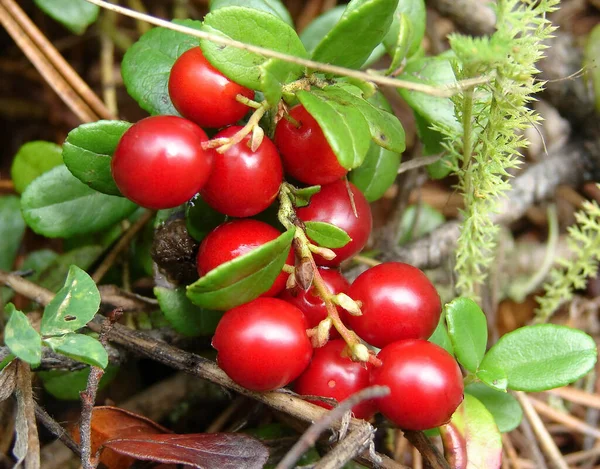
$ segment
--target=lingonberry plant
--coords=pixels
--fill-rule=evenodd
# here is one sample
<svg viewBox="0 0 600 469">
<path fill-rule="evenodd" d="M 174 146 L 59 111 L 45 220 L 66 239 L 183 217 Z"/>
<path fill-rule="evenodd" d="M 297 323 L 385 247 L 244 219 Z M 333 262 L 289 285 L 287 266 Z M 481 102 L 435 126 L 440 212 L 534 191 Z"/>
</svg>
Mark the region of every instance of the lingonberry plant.
<svg viewBox="0 0 600 469">
<path fill-rule="evenodd" d="M 154 279 L 154 293 L 166 320 L 178 333 L 211 336 L 217 364 L 237 385 L 260 393 L 290 385 L 306 399 L 326 408 L 349 397 L 373 385 L 387 386 L 389 394 L 354 405 L 354 416 L 368 420 L 378 411 L 400 429 L 418 431 L 438 428 L 447 452 L 464 452 L 483 469 L 500 467 L 501 434 L 520 424 L 520 408 L 508 391 L 542 391 L 569 384 L 586 374 L 597 362 L 594 339 L 576 329 L 549 324 L 521 327 L 488 344 L 487 318 L 476 301 L 478 287 L 492 258 L 494 197 L 507 186 L 507 170 L 515 166 L 519 130 L 537 118 L 525 105 L 542 86 L 534 81 L 535 64 L 552 29 L 546 17 L 557 1 L 498 0 L 498 32 L 480 41 L 453 34 L 451 56 L 425 57 L 419 52 L 424 33 L 425 9 L 423 0 L 351 0 L 297 35 L 283 5 L 277 1 L 214 0 L 203 21 L 178 20 L 147 31 L 125 54 L 121 70 L 127 91 L 150 116 L 135 123 L 107 120 L 84 124 L 70 132 L 62 149 L 63 164 L 24 182 L 20 206 L 25 222 L 37 233 L 76 244 L 75 235 L 98 235 L 100 248 L 84 258 L 88 268 L 104 257 L 92 280 L 75 267 L 44 313 L 39 335 L 21 312 L 10 306 L 4 341 L 10 351 L 2 366 L 16 357 L 34 366 L 40 365 L 42 343 L 55 351 L 103 368 L 109 363 L 104 349 L 90 336 L 77 333 L 98 309 L 99 295 L 96 287 L 117 255 L 101 255 L 121 234 L 120 223 L 133 225 L 121 239 L 128 241 L 152 218 L 151 230 L 137 239 L 132 249 L 142 257 L 139 267 Z M 458 286 L 445 305 L 428 275 L 411 264 L 360 259 L 373 265 L 349 283 L 342 271 L 370 243 L 374 223 L 370 204 L 393 188 L 405 145 L 404 127 L 379 89 L 381 83 L 395 86 L 413 111 L 423 146 L 445 149 L 442 160 L 426 165 L 432 179 L 455 173 L 466 201 L 457 258 Z M 388 66 L 366 73 L 358 71 L 388 53 Z M 79 312 L 79 301 L 95 301 Z M 585 206 L 597 217 L 597 206 Z M 113 253 L 125 249 L 118 242 Z"/>
</svg>

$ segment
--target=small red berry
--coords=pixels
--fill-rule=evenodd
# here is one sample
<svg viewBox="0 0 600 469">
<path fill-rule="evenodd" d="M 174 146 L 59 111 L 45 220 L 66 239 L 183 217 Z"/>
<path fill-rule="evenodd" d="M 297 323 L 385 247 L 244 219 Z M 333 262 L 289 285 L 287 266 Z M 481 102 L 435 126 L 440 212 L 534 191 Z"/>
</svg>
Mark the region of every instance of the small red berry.
<svg viewBox="0 0 600 469">
<path fill-rule="evenodd" d="M 332 398 L 340 402 L 359 391 L 369 386 L 371 365 L 352 361 L 345 352 L 346 344 L 343 340 L 331 340 L 322 347 L 315 350 L 311 363 L 308 367 L 296 381 L 294 387 L 296 392 L 301 395 L 312 395 Z M 369 419 L 376 412 L 376 406 L 374 400 L 366 400 L 351 408 L 356 418 Z M 310 401 L 315 404 L 328 409 L 333 407 L 321 401 Z"/>
<path fill-rule="evenodd" d="M 220 265 L 249 252 L 277 238 L 281 233 L 275 228 L 263 222 L 250 219 L 232 220 L 220 225 L 208 234 L 202 241 L 199 248 L 197 259 L 197 268 L 199 276 L 203 276 Z M 285 287 L 288 275 L 282 271 L 269 290 L 260 296 L 266 297 L 277 296 Z M 286 263 L 292 265 L 294 264 L 294 252 L 290 250 Z"/>
<path fill-rule="evenodd" d="M 311 197 L 309 205 L 296 210 L 298 216 L 303 222 L 312 221 L 326 222 L 344 230 L 352 240 L 340 248 L 332 249 L 336 256 L 333 260 L 327 260 L 318 255 L 314 255 L 317 264 L 325 266 L 336 266 L 361 251 L 366 244 L 370 235 L 372 227 L 372 218 L 370 206 L 363 194 L 351 183 L 347 183 L 351 191 L 357 216 L 355 215 L 347 186 L 345 181 L 340 180 L 333 183 L 322 186 L 320 191 Z"/>
<path fill-rule="evenodd" d="M 254 153 L 248 145 L 251 136 L 246 136 L 242 141 L 234 145 L 222 154 L 212 149 L 214 165 L 210 178 L 201 191 L 202 198 L 212 207 L 220 212 L 233 217 L 248 217 L 258 214 L 267 208 L 276 199 L 283 177 L 283 170 L 279 154 L 271 140 L 265 137 Z M 216 134 L 214 138 L 229 138 L 235 135 L 242 127 L 232 126 Z"/>
<path fill-rule="evenodd" d="M 395 341 L 409 339 L 428 339 L 438 324 L 441 312 L 441 301 L 435 288 L 423 272 L 413 266 L 397 262 L 387 262 L 371 268 L 359 275 L 348 290 L 348 296 L 361 303 L 362 316 L 353 316 L 347 315 L 346 320 L 348 324 L 362 339 L 379 348 Z"/>
<path fill-rule="evenodd" d="M 289 115 L 295 122 L 283 118 L 277 124 L 274 137 L 276 145 L 282 156 L 285 171 L 294 178 L 304 183 L 314 185 L 328 184 L 344 177 L 348 171 L 340 165 L 336 156 L 326 139 L 318 123 L 301 104 L 290 110 Z"/>
<path fill-rule="evenodd" d="M 203 150 L 201 144 L 208 140 L 204 131 L 191 121 L 175 116 L 156 116 L 143 119 L 129 128 L 120 139 L 111 161 L 111 171 L 117 187 L 125 197 L 146 208 L 157 209 L 173 208 L 184 203 L 190 199 L 204 186 L 211 172 L 213 163 L 212 154 Z"/>
<path fill-rule="evenodd" d="M 177 60 L 171 70 L 168 86 L 171 99 L 176 109 L 183 116 L 203 127 L 218 128 L 233 124 L 243 118 L 248 111 L 248 107 L 235 99 L 238 94 L 253 100 L 254 92 L 232 81 L 211 65 L 204 56 L 200 47 L 194 47 L 181 55 Z"/>
<path fill-rule="evenodd" d="M 387 396 L 376 399 L 379 410 L 389 419 L 401 428 L 407 430 L 423 430 L 433 428 L 447 423 L 463 399 L 463 380 L 459 366 L 451 355 L 440 347 L 424 340 L 407 340 L 392 343 L 383 348 L 378 355 L 383 365 L 371 368 L 371 385 L 389 386 L 391 392 Z"/>
<path fill-rule="evenodd" d="M 301 311 L 284 301 L 273 298 L 260 298 L 234 308 L 226 312 L 219 323 L 213 338 L 212 345 L 218 352 L 217 361 L 220 367 L 238 384 L 253 391 L 269 391 L 285 386 L 298 377 L 309 364 L 313 349 L 306 333 L 306 322 Z"/>
</svg>

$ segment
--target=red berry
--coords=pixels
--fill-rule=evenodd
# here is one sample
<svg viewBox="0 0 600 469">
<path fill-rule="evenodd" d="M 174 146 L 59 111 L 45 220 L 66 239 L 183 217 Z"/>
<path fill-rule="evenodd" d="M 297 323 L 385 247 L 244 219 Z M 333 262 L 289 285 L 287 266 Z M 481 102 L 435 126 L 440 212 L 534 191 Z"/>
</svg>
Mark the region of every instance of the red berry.
<svg viewBox="0 0 600 469">
<path fill-rule="evenodd" d="M 345 176 L 348 171 L 340 165 L 335 154 L 326 139 L 318 123 L 301 104 L 291 109 L 288 115 L 298 123 L 299 127 L 294 123 L 284 118 L 279 121 L 276 127 L 274 138 L 283 160 L 285 171 L 297 180 L 307 184 L 318 185 L 331 183 Z"/>
<path fill-rule="evenodd" d="M 397 262 L 388 262 L 371 268 L 359 275 L 350 287 L 347 294 L 352 298 L 362 303 L 361 309 L 363 314 L 359 316 L 346 316 L 346 322 L 362 339 L 379 348 L 396 341 L 408 339 L 428 339 L 438 324 L 441 312 L 441 302 L 436 289 L 422 271 L 410 265 Z"/>
<path fill-rule="evenodd" d="M 370 382 L 370 376 L 369 371 L 372 366 L 352 361 L 345 353 L 346 345 L 343 340 L 331 340 L 322 347 L 315 350 L 311 363 L 308 367 L 296 381 L 294 387 L 297 394 L 319 396 L 333 398 L 339 402 L 368 386 Z M 368 419 L 376 412 L 376 406 L 374 400 L 367 400 L 351 408 L 356 418 Z M 310 401 L 315 404 L 328 409 L 333 407 L 321 401 Z"/>
<path fill-rule="evenodd" d="M 424 430 L 446 424 L 463 399 L 463 381 L 460 369 L 453 357 L 440 347 L 424 340 L 407 340 L 392 343 L 383 348 L 378 355 L 383 364 L 379 367 L 373 367 L 371 371 L 371 384 L 390 387 L 390 394 L 377 400 L 378 409 L 389 419 L 401 428 L 407 430 Z"/>
<path fill-rule="evenodd" d="M 255 153 L 249 147 L 250 136 L 246 136 L 242 141 L 234 145 L 222 154 L 212 149 L 214 166 L 211 176 L 201 192 L 203 199 L 212 207 L 224 214 L 235 217 L 247 217 L 255 215 L 264 210 L 276 199 L 283 176 L 283 171 L 281 161 L 276 148 L 270 139 L 265 136 Z M 236 134 L 243 127 L 233 126 L 218 133 L 214 138 L 229 138 Z"/>
<path fill-rule="evenodd" d="M 297 210 L 298 217 L 304 222 L 315 221 L 326 222 L 344 230 L 352 239 L 345 246 L 332 250 L 337 255 L 333 260 L 327 260 L 316 254 L 315 259 L 317 264 L 325 266 L 336 266 L 345 260 L 360 252 L 367 242 L 371 232 L 372 226 L 371 210 L 368 202 L 362 193 L 351 183 L 347 183 L 350 187 L 358 217 L 354 213 L 348 190 L 345 181 L 341 180 L 321 187 L 321 191 L 311 197 L 310 204 Z"/>
<path fill-rule="evenodd" d="M 312 347 L 306 332 L 306 322 L 301 311 L 287 302 L 273 298 L 260 298 L 234 308 L 226 312 L 219 323 L 213 338 L 212 345 L 218 352 L 217 361 L 220 367 L 238 384 L 248 389 L 256 391 L 269 391 L 285 386 L 298 377 L 309 364 L 312 354 Z"/>
<path fill-rule="evenodd" d="M 324 301 L 320 298 L 312 285 L 308 290 L 304 290 L 298 286 L 291 289 L 287 289 L 282 292 L 279 298 L 284 300 L 298 307 L 305 314 L 309 328 L 314 328 L 323 320 L 328 316 Z M 350 285 L 343 275 L 338 270 L 321 267 L 317 268 L 325 284 L 333 294 L 345 293 Z M 335 329 L 330 330 L 333 333 Z"/>
<path fill-rule="evenodd" d="M 218 266 L 247 253 L 277 238 L 281 233 L 275 228 L 263 222 L 250 219 L 242 219 L 224 223 L 209 233 L 202 241 L 199 248 L 197 259 L 197 268 L 199 276 L 203 276 Z M 276 296 L 284 289 L 288 275 L 282 272 L 277 278 L 269 290 L 260 296 L 266 297 Z M 286 264 L 294 265 L 294 254 L 291 250 L 286 262 Z"/>
<path fill-rule="evenodd" d="M 237 101 L 236 96 L 240 94 L 250 99 L 254 98 L 254 92 L 232 81 L 226 77 L 209 63 L 204 56 L 200 47 L 195 47 L 182 54 L 177 60 L 172 68 L 169 79 L 169 94 L 176 109 L 185 117 L 203 127 L 218 128 L 235 123 L 246 115 L 248 110 L 247 106 Z"/>
<path fill-rule="evenodd" d="M 205 184 L 212 169 L 212 154 L 203 150 L 201 144 L 208 140 L 204 131 L 194 123 L 180 117 L 172 116 L 155 116 L 143 119 L 128 129 L 121 138 L 111 161 L 111 171 L 116 184 L 123 195 L 141 206 L 153 209 L 163 209 L 175 207 L 184 203 L 193 197 Z"/>
</svg>

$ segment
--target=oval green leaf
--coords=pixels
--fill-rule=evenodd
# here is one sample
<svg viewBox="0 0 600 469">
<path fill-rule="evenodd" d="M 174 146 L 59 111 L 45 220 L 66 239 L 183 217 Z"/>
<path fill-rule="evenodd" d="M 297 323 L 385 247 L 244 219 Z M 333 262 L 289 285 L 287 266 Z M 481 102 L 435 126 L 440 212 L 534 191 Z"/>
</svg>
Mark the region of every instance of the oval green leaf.
<svg viewBox="0 0 600 469">
<path fill-rule="evenodd" d="M 39 334 L 30 323 L 26 315 L 15 308 L 14 304 L 10 303 L 5 306 L 6 313 L 10 316 L 4 330 L 4 342 L 6 345 L 15 356 L 35 367 L 39 365 L 41 361 L 41 338 Z"/>
<path fill-rule="evenodd" d="M 224 312 L 204 309 L 191 303 L 186 294 L 185 288 L 172 289 L 161 287 L 154 287 L 154 293 L 159 303 L 160 308 L 168 322 L 178 332 L 189 337 L 212 335 L 216 329 L 218 323 Z"/>
<path fill-rule="evenodd" d="M 295 230 L 289 230 L 275 239 L 248 253 L 219 266 L 187 287 L 187 297 L 195 304 L 204 308 L 223 311 L 248 302 L 256 298 L 269 289 L 281 271 L 289 253 Z"/>
<path fill-rule="evenodd" d="M 23 216 L 27 224 L 37 233 L 49 237 L 65 237 L 96 232 L 108 227 L 131 214 L 137 207 L 134 203 L 121 197 L 112 196 L 100 193 L 90 188 L 75 178 L 65 166 L 61 165 L 40 176 L 29 186 L 23 194 L 21 204 Z"/>
<path fill-rule="evenodd" d="M 346 5 L 340 5 L 327 11 L 316 18 L 300 33 L 300 38 L 309 54 L 313 53 L 315 49 L 319 44 L 338 22 L 342 16 L 346 8 Z"/>
<path fill-rule="evenodd" d="M 369 202 L 372 202 L 381 198 L 389 187 L 391 187 L 396 179 L 401 160 L 401 154 L 387 150 L 372 142 L 362 165 L 351 172 L 349 177 L 351 182 L 359 188 Z"/>
<path fill-rule="evenodd" d="M 473 396 L 479 400 L 493 416 L 500 433 L 510 432 L 521 424 L 523 414 L 521 406 L 518 402 L 511 394 L 495 390 L 483 383 L 471 383 L 465 388 L 465 392 Z"/>
<path fill-rule="evenodd" d="M 582 331 L 564 326 L 549 324 L 542 324 L 520 328 L 503 336 L 486 354 L 480 369 L 495 368 L 502 369 L 506 374 L 509 389 L 531 392 L 543 391 L 567 385 L 582 377 L 593 368 L 597 360 L 597 352 L 596 345 L 593 339 Z"/>
<path fill-rule="evenodd" d="M 470 372 L 475 373 L 479 366 L 484 356 L 486 350 L 488 334 L 487 327 L 487 321 L 485 315 L 481 309 L 472 299 L 460 297 L 445 305 L 446 317 L 449 336 L 452 342 L 455 354 L 459 363 L 465 367 Z"/>
<path fill-rule="evenodd" d="M 72 32 L 76 34 L 83 34 L 89 25 L 96 21 L 100 10 L 100 7 L 84 0 L 34 0 L 36 5 L 49 16 L 60 23 Z"/>
<path fill-rule="evenodd" d="M 454 354 L 452 343 L 448 334 L 445 319 L 445 315 L 443 312 L 436 328 L 432 334 L 429 338 L 428 341 L 433 343 L 443 348 L 452 355 Z"/>
<path fill-rule="evenodd" d="M 133 124 L 123 121 L 114 121 L 102 120 L 97 122 L 84 124 L 76 128 L 69 133 L 63 147 L 62 155 L 65 164 L 75 177 L 97 191 L 110 195 L 122 196 L 115 183 L 111 173 L 111 162 L 112 156 L 123 134 Z"/>
<path fill-rule="evenodd" d="M 56 166 L 62 164 L 62 150 L 60 146 L 52 142 L 42 141 L 34 141 L 23 144 L 15 156 L 11 168 L 11 177 L 15 185 L 15 189 L 18 193 L 22 193 L 31 182 L 39 176 Z"/>
<path fill-rule="evenodd" d="M 104 369 L 108 364 L 108 354 L 100 342 L 96 338 L 81 334 L 70 333 L 63 336 L 57 337 L 52 337 L 44 339 L 44 343 L 56 352 L 80 362 L 99 367 Z"/>
<path fill-rule="evenodd" d="M 80 393 L 86 389 L 90 368 L 87 367 L 82 369 L 74 371 L 53 370 L 47 371 L 42 371 L 35 373 L 39 376 L 46 391 L 56 398 L 62 400 L 80 400 Z M 103 390 L 115 377 L 120 367 L 109 364 L 106 368 L 98 386 L 98 391 Z"/>
<path fill-rule="evenodd" d="M 398 4 L 398 0 L 352 0 L 346 8 L 340 19 L 315 48 L 311 58 L 317 61 L 352 68 L 360 68 L 370 56 L 373 51 L 383 40 L 392 22 L 394 12 Z"/>
<path fill-rule="evenodd" d="M 203 31 L 238 41 L 303 58 L 307 57 L 306 51 L 296 32 L 291 26 L 272 14 L 255 9 L 237 6 L 230 6 L 213 11 L 206 16 L 202 27 Z M 303 66 L 296 64 L 273 59 L 269 59 L 261 55 L 206 40 L 201 40 L 201 45 L 204 55 L 215 67 L 232 80 L 242 85 L 255 90 L 264 90 L 266 85 L 271 86 L 272 82 L 263 79 L 264 72 L 260 67 L 270 60 L 276 61 L 277 77 L 290 81 L 302 75 L 304 70 Z"/>
<path fill-rule="evenodd" d="M 426 8 L 424 0 L 403 0 L 398 2 L 398 6 L 394 14 L 392 23 L 384 40 L 384 43 L 389 53 L 393 57 L 399 45 L 401 15 L 404 15 L 407 21 L 410 25 L 410 32 L 408 40 L 408 50 L 405 56 L 409 57 L 416 53 L 419 48 L 425 34 L 426 24 Z"/>
<path fill-rule="evenodd" d="M 210 5 L 210 11 L 214 11 L 220 8 L 232 6 L 240 6 L 263 11 L 271 14 L 277 17 L 293 27 L 293 22 L 289 12 L 282 2 L 279 0 L 211 0 Z"/>
<path fill-rule="evenodd" d="M 508 380 L 505 372 L 501 369 L 486 365 L 486 368 L 479 367 L 481 368 L 476 372 L 476 377 L 481 380 L 484 384 L 494 389 L 502 392 L 506 392 L 508 384 Z"/>
<path fill-rule="evenodd" d="M 153 115 L 179 115 L 171 102 L 168 90 L 168 82 L 171 69 L 178 57 L 188 50 L 199 45 L 199 39 L 182 33 L 163 28 L 154 28 L 146 33 L 131 47 L 127 51 L 122 62 L 122 76 L 129 95 L 135 99 L 142 109 Z M 198 21 L 186 20 L 175 20 L 174 23 L 196 29 L 200 29 L 202 23 Z"/>
<path fill-rule="evenodd" d="M 25 229 L 25 223 L 21 214 L 19 197 L 14 196 L 1 196 L 0 201 L 0 269 L 7 270 L 11 270 L 17 254 Z"/>
<path fill-rule="evenodd" d="M 343 247 L 351 241 L 350 236 L 342 229 L 336 226 L 326 222 L 313 221 L 305 222 L 306 234 L 311 240 L 321 247 L 334 249 Z"/>
<path fill-rule="evenodd" d="M 46 336 L 51 336 L 73 332 L 85 326 L 94 316 L 99 308 L 101 298 L 95 283 L 87 273 L 78 267 L 73 265 L 69 270 L 64 286 L 45 308 L 41 323 L 40 332 Z"/>
<path fill-rule="evenodd" d="M 400 221 L 399 234 L 399 239 L 398 243 L 401 245 L 409 242 L 414 239 L 418 239 L 430 233 L 445 222 L 445 218 L 443 214 L 428 204 L 423 203 L 409 206 L 404 212 Z"/>
</svg>

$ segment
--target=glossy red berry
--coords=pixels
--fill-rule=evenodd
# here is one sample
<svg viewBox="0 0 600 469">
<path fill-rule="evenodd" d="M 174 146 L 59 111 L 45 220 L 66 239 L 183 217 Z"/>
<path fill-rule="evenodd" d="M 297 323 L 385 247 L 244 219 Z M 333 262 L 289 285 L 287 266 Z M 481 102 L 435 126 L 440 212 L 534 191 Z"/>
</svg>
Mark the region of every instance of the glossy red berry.
<svg viewBox="0 0 600 469">
<path fill-rule="evenodd" d="M 397 262 L 388 262 L 371 268 L 358 276 L 348 290 L 348 296 L 361 303 L 362 316 L 346 316 L 347 323 L 362 339 L 379 348 L 395 341 L 409 339 L 428 339 L 438 324 L 441 312 L 441 302 L 436 289 L 423 272 L 413 266 Z"/>
<path fill-rule="evenodd" d="M 218 266 L 247 253 L 277 238 L 281 233 L 275 228 L 263 222 L 250 219 L 232 220 L 220 225 L 208 234 L 202 241 L 199 248 L 197 259 L 197 268 L 199 276 L 203 276 Z M 269 290 L 260 296 L 266 297 L 276 296 L 284 289 L 288 275 L 282 272 L 277 278 Z M 294 264 L 294 255 L 291 250 L 286 263 L 292 265 Z"/>
<path fill-rule="evenodd" d="M 250 390 L 259 391 L 273 390 L 287 385 L 299 376 L 309 364 L 313 349 L 306 333 L 306 322 L 301 311 L 283 300 L 272 298 L 260 298 L 234 308 L 226 312 L 219 323 L 213 338 L 212 345 L 218 352 L 217 361 L 219 365 L 236 383 Z"/>
<path fill-rule="evenodd" d="M 236 100 L 236 96 L 240 94 L 250 99 L 254 98 L 254 92 L 230 80 L 210 64 L 198 46 L 187 51 L 178 58 L 171 70 L 168 86 L 171 99 L 175 107 L 180 114 L 203 127 L 218 128 L 233 124 L 245 116 L 249 108 Z"/>
<path fill-rule="evenodd" d="M 320 298 L 312 285 L 308 290 L 304 290 L 298 286 L 293 288 L 284 290 L 278 297 L 298 307 L 305 314 L 309 328 L 314 328 L 323 320 L 328 316 L 324 301 Z M 333 294 L 346 293 L 350 285 L 343 275 L 337 269 L 330 269 L 322 267 L 317 268 L 325 284 Z"/>
<path fill-rule="evenodd" d="M 144 207 L 154 209 L 163 209 L 175 207 L 184 203 L 190 199 L 204 186 L 211 172 L 213 163 L 212 154 L 203 150 L 201 144 L 209 139 L 203 130 L 191 121 L 175 116 L 155 116 L 143 119 L 129 128 L 120 139 L 111 161 L 111 171 L 117 187 L 125 197 Z"/>
<path fill-rule="evenodd" d="M 258 214 L 267 208 L 276 199 L 283 176 L 283 170 L 278 151 L 270 139 L 264 137 L 259 147 L 254 153 L 248 145 L 251 136 L 247 136 L 240 142 L 234 145 L 222 154 L 212 149 L 214 165 L 210 178 L 201 191 L 202 198 L 212 207 L 220 212 L 233 217 L 248 217 Z M 235 135 L 242 127 L 232 126 L 216 134 L 214 138 L 229 138 Z"/>
<path fill-rule="evenodd" d="M 314 185 L 328 184 L 345 176 L 348 171 L 339 164 L 337 158 L 326 139 L 318 123 L 301 104 L 290 109 L 289 116 L 294 120 L 281 119 L 277 124 L 274 137 L 276 145 L 282 156 L 285 171 L 294 178 L 304 183 Z"/>
<path fill-rule="evenodd" d="M 408 430 L 424 430 L 446 424 L 463 399 L 463 379 L 458 365 L 452 356 L 442 348 L 424 340 L 406 340 L 392 343 L 383 348 L 377 356 L 382 362 L 381 367 L 373 367 L 371 371 L 371 384 L 390 387 L 390 394 L 376 400 L 380 411 L 389 419 L 401 428 Z"/>
<path fill-rule="evenodd" d="M 363 194 L 352 183 L 348 183 L 354 200 L 357 216 L 354 213 L 348 189 L 345 181 L 340 180 L 333 183 L 322 186 L 320 191 L 311 197 L 310 204 L 297 210 L 298 217 L 304 222 L 311 221 L 326 222 L 344 230 L 351 239 L 344 247 L 333 249 L 336 256 L 333 260 L 327 260 L 316 254 L 315 259 L 317 264 L 325 266 L 336 266 L 361 251 L 367 242 L 372 228 L 372 218 L 370 206 Z"/>
<path fill-rule="evenodd" d="M 332 398 L 339 402 L 370 385 L 370 365 L 352 361 L 345 352 L 346 344 L 343 340 L 331 340 L 322 347 L 315 350 L 311 363 L 295 382 L 294 388 L 297 393 L 303 395 L 311 395 Z M 368 419 L 377 411 L 375 401 L 369 400 L 360 403 L 351 409 L 357 418 Z M 328 409 L 333 407 L 321 401 L 310 401 L 315 404 Z"/>
</svg>

